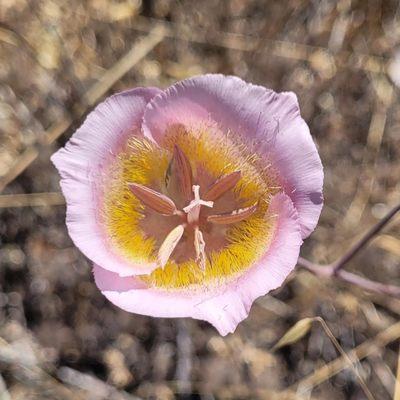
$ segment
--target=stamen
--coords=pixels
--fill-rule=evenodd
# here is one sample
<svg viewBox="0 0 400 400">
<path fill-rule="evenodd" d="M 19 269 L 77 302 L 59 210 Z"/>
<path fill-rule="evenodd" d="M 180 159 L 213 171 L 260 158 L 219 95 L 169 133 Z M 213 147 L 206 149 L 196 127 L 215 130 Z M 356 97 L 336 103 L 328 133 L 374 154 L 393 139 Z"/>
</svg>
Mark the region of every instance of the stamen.
<svg viewBox="0 0 400 400">
<path fill-rule="evenodd" d="M 230 213 L 219 214 L 213 215 L 208 216 L 207 221 L 216 224 L 230 224 L 234 223 L 239 222 L 247 218 L 256 212 L 258 204 L 254 205 L 246 208 L 235 210 Z"/>
<path fill-rule="evenodd" d="M 198 264 L 201 270 L 204 271 L 206 266 L 206 265 L 205 242 L 202 233 L 198 227 L 196 227 L 195 230 L 194 239 L 194 243 L 196 254 L 196 261 Z"/>
<path fill-rule="evenodd" d="M 188 159 L 184 153 L 177 144 L 175 145 L 173 155 L 172 164 L 175 164 L 175 170 L 177 175 L 180 188 L 181 192 L 183 195 L 185 201 L 190 201 L 192 198 L 192 179 L 193 181 L 192 173 L 192 169 L 190 163 Z"/>
<path fill-rule="evenodd" d="M 177 209 L 175 203 L 168 197 L 154 190 L 142 185 L 134 183 L 129 183 L 128 185 L 130 189 L 133 193 L 142 203 L 150 208 L 155 211 L 165 215 L 172 215 L 177 214 Z"/>
<path fill-rule="evenodd" d="M 210 200 L 215 201 L 228 191 L 230 190 L 237 184 L 241 177 L 241 171 L 236 171 L 229 174 L 223 176 L 214 182 L 214 183 L 209 189 L 204 196 L 203 195 L 204 200 Z"/>
<path fill-rule="evenodd" d="M 164 268 L 170 257 L 180 240 L 184 232 L 184 225 L 179 225 L 173 229 L 167 236 L 161 246 L 158 252 L 158 262 L 161 268 Z"/>
</svg>

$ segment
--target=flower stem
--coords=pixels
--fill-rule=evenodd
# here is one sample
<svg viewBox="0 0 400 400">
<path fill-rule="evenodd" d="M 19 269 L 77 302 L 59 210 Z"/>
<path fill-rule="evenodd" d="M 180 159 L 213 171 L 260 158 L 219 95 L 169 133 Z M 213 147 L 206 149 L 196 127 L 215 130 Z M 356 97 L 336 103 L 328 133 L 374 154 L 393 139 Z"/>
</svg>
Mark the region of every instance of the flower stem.
<svg viewBox="0 0 400 400">
<path fill-rule="evenodd" d="M 386 284 L 374 281 L 342 269 L 360 250 L 364 248 L 371 239 L 378 234 L 383 227 L 400 211 L 400 204 L 398 204 L 382 219 L 375 225 L 354 245 L 341 257 L 336 261 L 328 265 L 322 265 L 314 263 L 299 256 L 298 265 L 308 270 L 317 276 L 322 277 L 329 278 L 333 277 L 360 287 L 361 288 L 374 292 L 400 298 L 400 287 L 394 285 Z"/>
<path fill-rule="evenodd" d="M 390 212 L 375 225 L 355 244 L 340 258 L 333 264 L 333 273 L 335 274 L 357 254 L 374 236 L 378 234 L 383 227 L 393 218 L 396 213 L 400 211 L 400 204 L 399 204 L 390 211 Z"/>
</svg>

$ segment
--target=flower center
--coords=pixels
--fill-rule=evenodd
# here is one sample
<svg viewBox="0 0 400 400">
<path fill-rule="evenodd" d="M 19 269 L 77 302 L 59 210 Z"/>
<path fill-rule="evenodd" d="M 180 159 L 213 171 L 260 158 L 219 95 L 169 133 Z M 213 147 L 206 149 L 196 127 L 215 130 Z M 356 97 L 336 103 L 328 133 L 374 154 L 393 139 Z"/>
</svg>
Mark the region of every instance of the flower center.
<svg viewBox="0 0 400 400">
<path fill-rule="evenodd" d="M 202 228 L 210 232 L 206 225 L 226 225 L 239 222 L 251 216 L 257 209 L 257 205 L 235 210 L 227 213 L 209 215 L 201 219 L 202 207 L 213 208 L 215 202 L 233 189 L 239 180 L 241 175 L 240 171 L 235 171 L 216 180 L 201 199 L 200 192 L 200 185 L 193 183 L 193 172 L 190 162 L 179 146 L 175 145 L 173 155 L 167 174 L 166 181 L 170 183 L 174 182 L 178 189 L 177 196 L 183 198 L 188 204 L 179 211 L 173 199 L 148 187 L 135 183 L 129 183 L 129 187 L 135 196 L 141 201 L 143 205 L 155 212 L 165 216 L 181 216 L 181 222 L 168 233 L 158 250 L 157 261 L 160 267 L 164 268 L 181 240 L 186 229 L 188 236 L 192 236 L 195 253 L 195 260 L 199 268 L 204 271 L 207 259 L 206 246 Z M 190 258 L 191 249 L 181 249 L 181 259 Z M 217 242 L 221 234 L 217 230 L 211 235 Z"/>
<path fill-rule="evenodd" d="M 143 274 L 140 279 L 150 287 L 174 290 L 200 287 L 217 284 L 240 275 L 264 254 L 275 228 L 275 217 L 267 215 L 270 196 L 282 190 L 273 170 L 261 161 L 239 137 L 232 134 L 228 136 L 214 127 L 209 125 L 192 127 L 171 126 L 161 143 L 157 145 L 144 138 L 132 137 L 124 150 L 117 154 L 116 160 L 103 173 L 100 189 L 104 200 L 99 210 L 99 223 L 104 226 L 107 242 L 116 254 L 138 266 L 143 264 Z M 148 267 L 160 266 L 148 274 Z"/>
</svg>

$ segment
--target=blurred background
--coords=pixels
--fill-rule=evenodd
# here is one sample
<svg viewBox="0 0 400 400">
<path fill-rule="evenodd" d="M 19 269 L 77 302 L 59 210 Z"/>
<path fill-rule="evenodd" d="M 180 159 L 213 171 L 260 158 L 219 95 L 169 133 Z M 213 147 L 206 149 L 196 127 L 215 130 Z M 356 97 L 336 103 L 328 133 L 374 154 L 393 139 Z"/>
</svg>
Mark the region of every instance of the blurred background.
<svg viewBox="0 0 400 400">
<path fill-rule="evenodd" d="M 293 90 L 298 95 L 302 113 L 319 148 L 325 171 L 325 205 L 318 228 L 302 247 L 302 256 L 321 264 L 332 262 L 400 200 L 400 6 L 397 0 L 245 1 L 129 0 L 0 0 L 0 215 L 0 399 L 327 399 L 367 399 L 355 372 L 336 349 L 320 324 L 314 323 L 306 336 L 273 353 L 270 349 L 295 322 L 305 317 L 322 316 L 344 350 L 360 360 L 354 366 L 376 399 L 393 399 L 398 361 L 400 300 L 366 292 L 337 280 L 323 280 L 299 268 L 282 288 L 255 302 L 249 316 L 232 335 L 222 338 L 209 324 L 188 319 L 156 319 L 127 313 L 108 303 L 93 284 L 90 264 L 69 239 L 65 225 L 65 208 L 59 185 L 59 177 L 48 157 L 67 141 L 88 111 L 108 94 L 135 86 L 164 86 L 193 75 L 211 72 L 239 75 L 243 79 L 281 91 Z M 397 217 L 345 268 L 373 280 L 400 285 L 400 221 Z"/>
</svg>

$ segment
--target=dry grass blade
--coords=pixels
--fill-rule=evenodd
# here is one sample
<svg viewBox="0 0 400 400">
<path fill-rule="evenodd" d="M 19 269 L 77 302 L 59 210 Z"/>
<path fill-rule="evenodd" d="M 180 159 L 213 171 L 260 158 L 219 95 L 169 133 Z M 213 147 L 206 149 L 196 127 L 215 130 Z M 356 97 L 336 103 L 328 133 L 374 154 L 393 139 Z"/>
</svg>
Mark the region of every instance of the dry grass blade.
<svg viewBox="0 0 400 400">
<path fill-rule="evenodd" d="M 65 200 L 61 192 L 49 192 L 47 193 L 42 193 L 20 194 L 0 195 L 0 208 L 25 207 L 50 206 L 61 205 L 65 204 Z"/>
<path fill-rule="evenodd" d="M 158 44 L 162 41 L 165 35 L 165 28 L 158 26 L 150 30 L 148 36 L 139 40 L 131 49 L 128 53 L 113 65 L 111 69 L 107 70 L 97 83 L 94 84 L 86 93 L 85 97 L 88 104 L 92 105 L 97 102 L 98 99 L 105 94 L 107 90 L 111 87 L 135 65 L 140 61 Z"/>
<path fill-rule="evenodd" d="M 376 352 L 381 348 L 394 341 L 400 338 L 400 322 L 397 322 L 386 329 L 380 332 L 372 339 L 366 341 L 347 353 L 347 357 L 342 356 L 323 366 L 307 377 L 303 379 L 295 385 L 300 393 L 306 393 L 338 373 L 349 366 L 348 359 L 353 364 Z M 296 390 L 296 387 L 290 387 L 287 391 L 291 392 Z"/>
<path fill-rule="evenodd" d="M 14 163 L 9 170 L 0 180 L 0 194 L 4 189 L 5 187 L 22 173 L 34 160 L 38 157 L 39 153 L 38 149 L 35 147 L 30 147 L 24 151 L 18 158 Z"/>
<path fill-rule="evenodd" d="M 76 107 L 75 117 L 80 117 L 86 112 L 87 108 L 95 103 L 123 76 L 135 65 L 140 61 L 158 44 L 164 39 L 164 28 L 158 26 L 149 31 L 148 36 L 136 43 L 129 52 L 111 67 L 103 76 L 103 77 L 88 90 L 82 103 Z M 17 159 L 9 170 L 0 180 L 0 194 L 4 188 L 24 171 L 39 155 L 40 146 L 34 145 L 24 151 L 21 156 Z M 69 116 L 65 116 L 62 120 L 50 128 L 45 134 L 41 146 L 45 146 L 51 144 L 71 126 L 73 119 Z"/>
<path fill-rule="evenodd" d="M 335 337 L 324 320 L 320 317 L 314 317 L 312 318 L 305 318 L 299 321 L 291 328 L 285 334 L 272 349 L 272 352 L 280 348 L 294 343 L 298 341 L 304 337 L 310 330 L 314 321 L 319 322 L 327 335 L 344 359 L 345 361 L 355 374 L 366 396 L 370 400 L 374 400 L 374 397 L 368 388 L 364 380 L 358 371 L 353 362 L 348 355 L 340 345 Z"/>
<path fill-rule="evenodd" d="M 173 201 L 168 197 L 160 193 L 145 186 L 139 184 L 133 183 L 128 184 L 128 185 L 133 194 L 145 205 L 155 211 L 164 215 L 173 215 L 178 211 Z"/>
<path fill-rule="evenodd" d="M 257 208 L 257 204 L 246 208 L 236 210 L 230 213 L 219 214 L 211 215 L 207 217 L 207 221 L 216 224 L 229 224 L 236 223 L 242 221 L 250 216 L 256 212 Z"/>
<path fill-rule="evenodd" d="M 374 400 L 374 397 L 367 386 L 364 380 L 357 369 L 353 364 L 353 363 L 339 343 L 333 334 L 324 320 L 320 317 L 315 317 L 314 320 L 319 322 L 323 328 L 325 332 L 332 342 L 336 348 L 346 361 L 355 374 L 366 396 L 370 400 Z"/>
<path fill-rule="evenodd" d="M 241 177 L 241 171 L 236 171 L 229 174 L 223 176 L 217 180 L 203 196 L 203 200 L 207 200 L 214 201 L 216 200 L 228 191 L 232 189 L 237 184 Z"/>
</svg>

